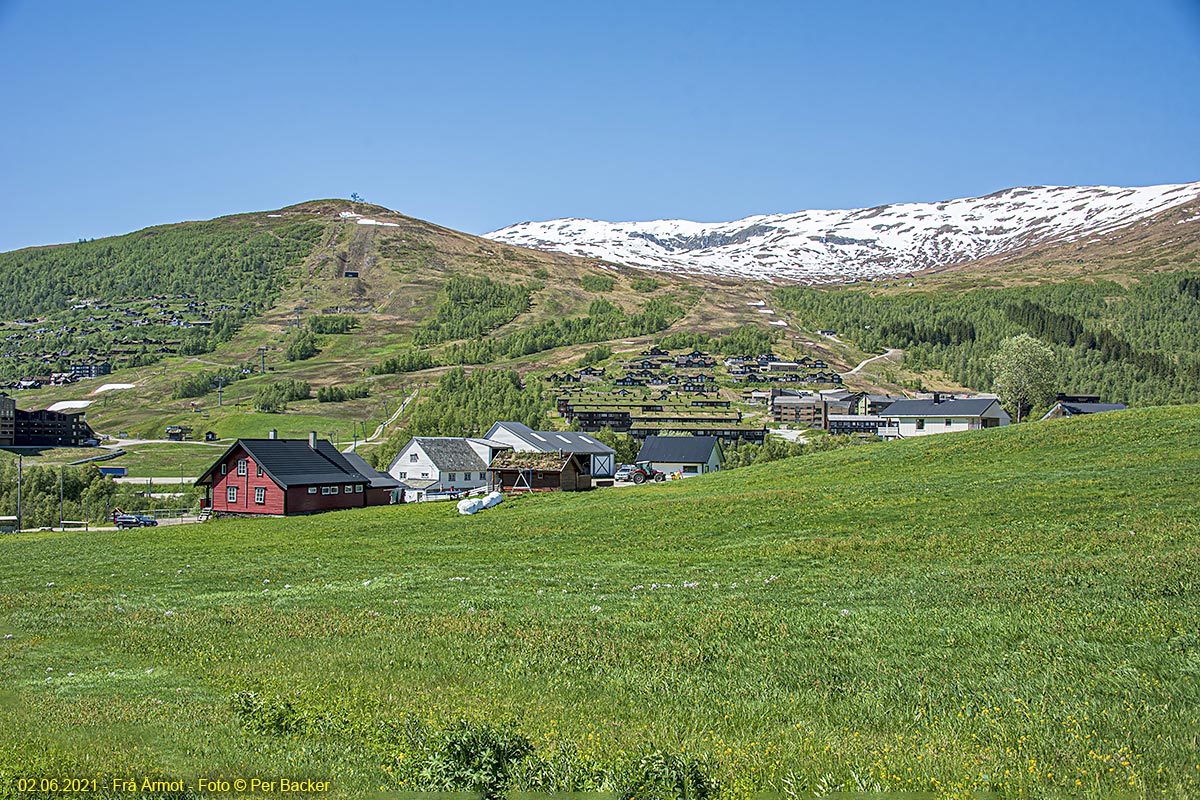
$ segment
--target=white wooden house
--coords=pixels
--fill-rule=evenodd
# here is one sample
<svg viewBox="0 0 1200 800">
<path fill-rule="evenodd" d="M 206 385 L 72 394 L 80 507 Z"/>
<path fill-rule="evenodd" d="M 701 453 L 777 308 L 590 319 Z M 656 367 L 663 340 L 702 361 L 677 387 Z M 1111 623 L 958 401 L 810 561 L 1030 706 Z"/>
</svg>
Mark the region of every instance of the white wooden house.
<svg viewBox="0 0 1200 800">
<path fill-rule="evenodd" d="M 883 419 L 878 429 L 878 435 L 885 439 L 893 439 L 996 427 L 1009 425 L 1012 420 L 996 398 L 943 399 L 936 392 L 932 398 L 924 400 L 901 400 L 893 403 L 878 415 Z"/>
<path fill-rule="evenodd" d="M 414 437 L 399 453 L 388 468 L 388 474 L 412 487 L 405 494 L 405 501 L 453 497 L 489 485 L 488 466 L 498 452 L 512 448 L 508 444 L 484 439 L 457 437 Z"/>
</svg>

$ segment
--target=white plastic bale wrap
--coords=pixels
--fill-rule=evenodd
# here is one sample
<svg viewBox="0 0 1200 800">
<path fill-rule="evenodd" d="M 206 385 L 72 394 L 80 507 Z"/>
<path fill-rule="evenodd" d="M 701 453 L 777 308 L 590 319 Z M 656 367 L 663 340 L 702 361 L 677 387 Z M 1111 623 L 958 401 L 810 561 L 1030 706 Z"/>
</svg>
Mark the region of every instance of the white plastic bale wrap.
<svg viewBox="0 0 1200 800">
<path fill-rule="evenodd" d="M 466 515 L 474 514 L 486 507 L 483 500 L 476 498 L 467 498 L 458 502 L 457 507 L 459 513 Z"/>
<path fill-rule="evenodd" d="M 491 508 L 499 504 L 503 501 L 503 495 L 498 491 L 494 491 L 483 498 L 483 508 Z"/>
</svg>

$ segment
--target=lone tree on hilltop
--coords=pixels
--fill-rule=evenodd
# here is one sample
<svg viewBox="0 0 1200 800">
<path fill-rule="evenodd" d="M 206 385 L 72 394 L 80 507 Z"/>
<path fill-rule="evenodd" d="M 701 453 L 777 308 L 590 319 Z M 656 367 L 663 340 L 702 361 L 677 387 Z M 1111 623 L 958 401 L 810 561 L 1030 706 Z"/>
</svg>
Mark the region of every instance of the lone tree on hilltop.
<svg viewBox="0 0 1200 800">
<path fill-rule="evenodd" d="M 994 387 L 1003 402 L 1015 416 L 1018 424 L 1029 409 L 1052 398 L 1055 382 L 1055 369 L 1053 352 L 1047 345 L 1027 333 L 1003 339 L 997 352 L 991 359 L 991 365 L 994 375 Z"/>
</svg>

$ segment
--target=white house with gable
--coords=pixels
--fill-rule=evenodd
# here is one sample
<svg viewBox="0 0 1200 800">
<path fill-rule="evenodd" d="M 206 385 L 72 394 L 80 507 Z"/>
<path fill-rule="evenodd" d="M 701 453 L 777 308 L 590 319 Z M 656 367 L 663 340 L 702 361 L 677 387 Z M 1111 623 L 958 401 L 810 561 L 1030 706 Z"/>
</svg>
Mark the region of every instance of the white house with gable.
<svg viewBox="0 0 1200 800">
<path fill-rule="evenodd" d="M 507 444 L 486 439 L 455 437 L 414 437 L 399 453 L 388 468 L 388 474 L 410 487 L 405 493 L 405 501 L 450 497 L 489 485 L 488 466 L 498 452 L 512 448 Z"/>
</svg>

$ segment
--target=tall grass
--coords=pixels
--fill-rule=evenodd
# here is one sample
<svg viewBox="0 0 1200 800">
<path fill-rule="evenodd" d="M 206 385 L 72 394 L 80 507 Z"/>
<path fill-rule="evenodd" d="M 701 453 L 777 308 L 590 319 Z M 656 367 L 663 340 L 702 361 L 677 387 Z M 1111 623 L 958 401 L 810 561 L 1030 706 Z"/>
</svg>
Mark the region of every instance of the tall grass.
<svg viewBox="0 0 1200 800">
<path fill-rule="evenodd" d="M 332 780 L 339 796 L 418 788 L 605 789 L 643 797 L 685 791 L 742 798 L 766 789 L 800 797 L 836 791 L 921 790 L 940 796 L 1058 797 L 1191 796 L 1199 792 L 1200 563 L 1194 498 L 1200 493 L 1200 407 L 1138 411 L 835 451 L 665 485 L 517 499 L 469 518 L 440 503 L 278 521 L 230 521 L 159 531 L 8 537 L 0 570 L 0 645 L 5 724 L 0 727 L 0 787 L 22 774 L 309 775 Z"/>
</svg>

